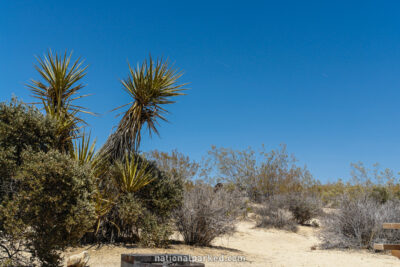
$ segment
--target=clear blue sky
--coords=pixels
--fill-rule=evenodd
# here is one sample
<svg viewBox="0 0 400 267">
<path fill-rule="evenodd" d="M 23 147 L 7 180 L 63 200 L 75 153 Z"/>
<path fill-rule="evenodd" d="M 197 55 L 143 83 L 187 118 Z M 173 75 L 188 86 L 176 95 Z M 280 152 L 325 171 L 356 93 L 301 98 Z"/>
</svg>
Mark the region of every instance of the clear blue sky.
<svg viewBox="0 0 400 267">
<path fill-rule="evenodd" d="M 103 116 L 87 118 L 101 145 L 118 121 L 110 110 L 129 101 L 118 82 L 128 74 L 127 59 L 132 63 L 140 62 L 150 53 L 155 56 L 166 55 L 186 72 L 181 82 L 190 82 L 190 91 L 170 108 L 169 124 L 163 123 L 160 128 L 161 137 L 143 138 L 142 150 L 158 149 L 169 150 L 176 148 L 198 160 L 213 145 L 242 149 L 248 146 L 275 148 L 282 142 L 310 169 L 314 176 L 324 181 L 348 177 L 350 162 L 362 161 L 368 164 L 380 162 L 382 166 L 399 170 L 400 156 L 400 22 L 398 14 L 400 7 L 397 1 L 102 1 L 8 1 L 0 1 L 0 101 L 8 100 L 13 93 L 28 102 L 32 100 L 24 84 L 31 78 L 39 78 L 33 69 L 34 55 L 42 55 L 49 48 L 58 51 L 73 50 L 75 55 L 84 57 L 89 65 L 85 92 L 95 94 L 80 102 Z"/>
</svg>

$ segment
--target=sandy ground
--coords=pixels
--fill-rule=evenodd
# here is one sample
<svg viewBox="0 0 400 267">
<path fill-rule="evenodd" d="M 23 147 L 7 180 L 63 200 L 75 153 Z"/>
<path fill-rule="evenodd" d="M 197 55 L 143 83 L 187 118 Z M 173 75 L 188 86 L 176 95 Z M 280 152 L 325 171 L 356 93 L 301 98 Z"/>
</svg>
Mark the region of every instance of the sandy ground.
<svg viewBox="0 0 400 267">
<path fill-rule="evenodd" d="M 255 228 L 255 221 L 243 221 L 237 224 L 237 232 L 233 235 L 229 237 L 223 237 L 216 239 L 212 247 L 207 248 L 193 247 L 180 244 L 174 244 L 168 249 L 149 249 L 133 247 L 112 246 L 90 247 L 75 249 L 67 255 L 78 253 L 85 249 L 89 251 L 90 257 L 89 265 L 92 267 L 115 267 L 120 266 L 120 258 L 122 253 L 168 253 L 189 254 L 193 256 L 205 256 L 205 266 L 277 266 L 336 266 L 369 266 L 373 267 L 394 266 L 400 266 L 400 260 L 392 256 L 383 254 L 376 254 L 366 251 L 312 250 L 311 248 L 318 245 L 317 233 L 318 229 L 310 227 L 300 227 L 299 233 L 293 233 L 279 230 Z M 213 257 L 216 256 L 222 259 L 221 255 L 224 255 L 226 261 L 229 256 L 231 260 L 238 256 L 245 257 L 246 262 L 222 262 L 209 260 L 208 255 Z"/>
</svg>

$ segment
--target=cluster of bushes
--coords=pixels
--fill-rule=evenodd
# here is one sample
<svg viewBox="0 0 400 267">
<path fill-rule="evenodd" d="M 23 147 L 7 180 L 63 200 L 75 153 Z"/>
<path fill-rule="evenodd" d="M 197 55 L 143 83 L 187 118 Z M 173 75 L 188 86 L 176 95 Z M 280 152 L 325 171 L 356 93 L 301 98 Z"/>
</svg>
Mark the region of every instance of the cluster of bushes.
<svg viewBox="0 0 400 267">
<path fill-rule="evenodd" d="M 326 248 L 363 248 L 372 249 L 374 243 L 393 243 L 400 242 L 400 233 L 395 230 L 382 230 L 382 223 L 389 222 L 400 222 L 400 200 L 390 200 L 384 203 L 370 195 L 365 194 L 357 197 L 345 195 L 338 200 L 340 204 L 340 208 L 334 210 L 323 218 L 323 228 L 321 232 L 322 243 L 321 247 Z"/>
<path fill-rule="evenodd" d="M 112 243 L 116 242 L 131 243 L 140 243 L 146 246 L 166 246 L 170 235 L 172 231 L 171 225 L 173 212 L 182 205 L 183 195 L 183 181 L 173 175 L 159 170 L 154 162 L 150 162 L 143 157 L 137 156 L 138 162 L 137 169 L 144 169 L 151 179 L 148 184 L 140 188 L 132 190 L 128 188 L 122 188 L 120 183 L 125 184 L 125 182 L 120 181 L 116 183 L 115 179 L 109 176 L 117 177 L 121 175 L 116 171 L 107 171 L 101 176 L 100 189 L 103 193 L 102 195 L 103 201 L 111 204 L 105 205 L 106 214 L 100 217 L 95 231 L 85 235 L 84 242 L 93 242 Z M 109 169 L 114 169 L 113 164 L 110 164 Z"/>
<path fill-rule="evenodd" d="M 299 168 L 288 167 L 286 153 L 272 153 L 270 160 L 263 164 L 264 172 L 248 176 L 248 180 L 231 180 L 216 187 L 209 183 L 192 181 L 197 176 L 207 177 L 211 171 L 176 151 L 169 154 L 156 151 L 148 152 L 146 156 L 130 153 L 119 159 L 98 156 L 84 143 L 69 150 L 60 140 L 58 122 L 53 118 L 44 115 L 35 108 L 14 100 L 9 103 L 0 103 L 0 257 L 3 265 L 10 266 L 38 263 L 44 266 L 60 266 L 62 261 L 61 252 L 68 246 L 91 243 L 135 243 L 150 247 L 166 247 L 174 230 L 178 231 L 187 245 L 209 246 L 216 237 L 234 232 L 237 219 L 247 211 L 246 199 L 262 201 L 256 209 L 259 227 L 272 227 L 296 232 L 299 225 L 314 224 L 313 218 L 322 217 L 321 239 L 323 248 L 372 248 L 374 242 L 400 242 L 400 233 L 396 231 L 382 230 L 381 223 L 400 221 L 400 201 L 394 184 L 387 186 L 370 183 L 355 183 L 350 186 L 344 185 L 342 191 L 325 203 L 337 207 L 334 211 L 322 216 L 323 195 L 327 188 L 307 180 Z M 250 187 L 244 187 L 244 182 L 255 177 L 261 177 Z M 283 181 L 293 182 L 288 188 L 282 188 Z M 222 152 L 220 160 L 228 155 Z M 294 189 L 291 193 L 285 192 L 289 188 Z M 247 165 L 253 162 L 247 158 Z M 230 166 L 226 163 L 224 170 Z"/>
<path fill-rule="evenodd" d="M 86 231 L 93 226 L 95 218 L 95 202 L 93 197 L 95 190 L 92 171 L 89 167 L 80 165 L 68 155 L 57 151 L 58 138 L 56 129 L 56 122 L 44 116 L 36 109 L 14 100 L 10 104 L 0 103 L 0 161 L 1 171 L 0 182 L 1 186 L 0 197 L 0 247 L 10 266 L 21 265 L 25 259 L 21 256 L 25 252 L 29 252 L 32 257 L 31 262 L 38 260 L 45 266 L 57 266 L 61 263 L 60 251 L 67 246 L 76 244 Z"/>
<path fill-rule="evenodd" d="M 400 201 L 399 194 L 400 190 L 399 185 L 394 181 L 398 180 L 393 171 L 388 169 L 380 170 L 379 165 L 375 164 L 372 170 L 367 169 L 362 163 L 351 164 L 352 169 L 351 172 L 352 179 L 345 183 L 340 180 L 335 183 L 314 186 L 316 190 L 321 196 L 321 198 L 325 205 L 333 208 L 332 211 L 324 216 L 322 222 L 323 226 L 321 232 L 322 248 L 365 248 L 372 249 L 374 243 L 377 242 L 395 243 L 400 241 L 400 234 L 396 231 L 382 229 L 382 223 L 387 222 L 400 222 Z"/>
<path fill-rule="evenodd" d="M 267 228 L 271 227 L 296 232 L 298 229 L 297 225 L 300 224 L 302 225 L 311 223 L 311 220 L 316 218 L 322 214 L 322 204 L 318 197 L 305 194 L 296 193 L 288 195 L 277 195 L 265 201 L 262 206 L 257 208 L 256 212 L 258 215 L 258 226 Z"/>
<path fill-rule="evenodd" d="M 233 150 L 228 148 L 217 148 L 214 145 L 209 153 L 208 164 L 223 182 L 234 184 L 240 190 L 246 194 L 251 201 L 260 203 L 276 195 L 302 192 L 307 191 L 314 186 L 316 182 L 306 167 L 297 166 L 295 157 L 287 152 L 285 145 L 281 145 L 280 148 L 270 151 L 266 151 L 264 145 L 258 154 L 250 148 L 240 151 Z"/>
<path fill-rule="evenodd" d="M 102 170 L 103 176 L 96 175 L 95 161 L 82 162 L 77 160 L 68 153 L 61 152 L 58 148 L 57 122 L 34 108 L 14 100 L 9 103 L 0 103 L 0 258 L 10 266 L 26 263 L 39 262 L 45 266 L 59 266 L 62 260 L 60 254 L 65 247 L 90 242 L 123 242 L 127 243 L 138 242 L 145 246 L 166 246 L 173 229 L 172 214 L 181 206 L 183 198 L 183 180 L 173 175 L 160 171 L 154 163 L 140 157 L 139 169 L 145 169 L 151 179 L 147 185 L 134 192 L 120 190 L 120 186 L 111 176 L 121 175 L 114 164 L 109 164 L 106 171 Z M 31 255 L 30 260 L 25 257 L 26 253 Z M 112 193 L 109 199 L 105 192 Z M 106 202 L 110 204 L 101 205 Z"/>
<path fill-rule="evenodd" d="M 3 264 L 10 266 L 31 264 L 37 262 L 44 266 L 58 266 L 62 264 L 61 252 L 67 247 L 79 244 L 120 242 L 125 243 L 138 243 L 144 246 L 159 247 L 167 246 L 173 230 L 177 229 L 184 237 L 185 243 L 192 245 L 210 245 L 213 239 L 224 234 L 232 233 L 238 216 L 244 210 L 243 197 L 235 188 L 223 187 L 216 190 L 211 185 L 202 183 L 196 184 L 189 182 L 196 166 L 192 164 L 193 170 L 188 173 L 187 160 L 175 161 L 168 160 L 168 164 L 177 166 L 168 169 L 165 164 L 159 169 L 156 164 L 157 157 L 153 157 L 154 161 L 150 161 L 139 155 L 128 157 L 123 161 L 98 161 L 95 156 L 88 160 L 83 156 L 75 156 L 71 153 L 61 152 L 58 148 L 57 122 L 34 108 L 14 100 L 10 103 L 0 103 L 0 164 L 1 168 L 0 215 L 0 253 Z M 132 190 L 125 184 L 123 178 L 129 178 L 125 172 L 131 165 L 142 171 L 150 177 L 149 182 Z"/>
<path fill-rule="evenodd" d="M 297 166 L 295 158 L 287 153 L 285 146 L 267 153 L 264 147 L 258 155 L 250 148 L 243 151 L 212 147 L 205 164 L 198 164 L 179 152 L 166 153 L 157 151 L 139 154 L 142 127 L 146 125 L 150 131 L 157 133 L 157 119 L 164 119 L 161 104 L 175 103 L 171 98 L 182 94 L 182 85 L 177 83 L 180 73 L 161 60 L 154 62 L 151 58 L 136 69 L 130 68 L 130 75 L 121 84 L 133 99 L 115 131 L 98 152 L 80 128 L 86 123 L 77 115 L 86 110 L 72 102 L 82 97 L 77 92 L 84 87 L 78 83 L 85 75 L 85 69 L 78 60 L 70 66 L 70 57 L 54 55 L 50 52 L 36 67 L 44 81 L 34 81 L 28 86 L 45 109 L 45 115 L 35 107 L 24 104 L 14 99 L 9 103 L 0 103 L 0 264 L 7 266 L 20 266 L 38 264 L 45 266 L 60 266 L 62 262 L 61 252 L 68 246 L 91 243 L 136 243 L 150 247 L 168 247 L 170 235 L 176 230 L 182 235 L 186 244 L 208 246 L 217 236 L 233 233 L 237 219 L 248 211 L 247 206 L 248 199 L 261 205 L 256 211 L 259 227 L 272 227 L 294 231 L 301 225 L 313 223 L 312 219 L 321 215 L 322 204 L 333 206 L 337 210 L 324 217 L 321 235 L 324 248 L 371 248 L 373 243 L 378 241 L 393 242 L 400 241 L 400 232 L 381 231 L 381 224 L 386 221 L 400 221 L 400 188 L 391 170 L 375 171 L 372 179 L 362 164 L 353 164 L 353 182 L 322 185 L 315 181 L 306 168 Z"/>
<path fill-rule="evenodd" d="M 44 58 L 38 58 L 37 70 L 42 80 L 32 80 L 28 86 L 34 96 L 43 107 L 44 114 L 35 107 L 15 101 L 0 104 L 0 260 L 2 265 L 15 266 L 38 264 L 45 266 L 60 266 L 62 262 L 61 253 L 68 246 L 90 243 L 138 243 L 144 246 L 158 247 L 167 246 L 171 234 L 175 228 L 180 231 L 188 244 L 209 245 L 215 237 L 233 231 L 233 226 L 241 206 L 241 198 L 236 198 L 237 194 L 224 188 L 215 193 L 210 185 L 198 185 L 191 182 L 199 169 L 199 165 L 176 151 L 171 154 L 154 151 L 141 156 L 139 152 L 142 128 L 147 126 L 150 132 L 158 133 L 156 127 L 158 119 L 164 119 L 164 105 L 174 103 L 173 97 L 182 95 L 183 85 L 178 83 L 181 73 L 169 65 L 168 61 L 149 59 L 136 68 L 129 68 L 129 76 L 120 83 L 132 99 L 114 132 L 109 137 L 103 146 L 96 152 L 95 143 L 91 143 L 82 129 L 86 124 L 79 114 L 91 112 L 74 102 L 83 97 L 79 91 L 85 86 L 79 82 L 87 74 L 79 59 L 71 64 L 71 54 L 58 55 L 49 51 Z M 188 213 L 191 219 L 187 220 Z"/>
</svg>

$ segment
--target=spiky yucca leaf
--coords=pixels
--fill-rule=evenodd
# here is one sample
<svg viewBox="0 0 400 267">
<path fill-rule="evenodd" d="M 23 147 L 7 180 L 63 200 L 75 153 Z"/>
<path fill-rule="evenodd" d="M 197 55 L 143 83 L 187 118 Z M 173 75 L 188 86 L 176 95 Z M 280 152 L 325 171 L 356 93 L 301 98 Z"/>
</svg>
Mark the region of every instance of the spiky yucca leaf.
<svg viewBox="0 0 400 267">
<path fill-rule="evenodd" d="M 75 139 L 74 146 L 74 147 L 72 155 L 75 160 L 79 162 L 79 164 L 91 164 L 94 162 L 95 156 L 95 149 L 96 141 L 95 139 L 92 143 L 91 140 L 91 136 L 90 134 L 86 135 L 85 133 L 82 133 L 80 141 L 78 143 Z"/>
<path fill-rule="evenodd" d="M 72 140 L 78 136 L 80 127 L 77 127 L 76 117 L 75 119 L 74 113 L 72 114 L 57 112 L 53 107 L 48 105 L 44 105 L 44 109 L 47 115 L 53 119 L 57 122 L 57 127 L 58 149 L 64 152 L 69 152 L 73 151 L 73 145 Z"/>
<path fill-rule="evenodd" d="M 35 98 L 39 100 L 38 104 L 42 104 L 46 112 L 60 122 L 60 132 L 65 131 L 73 138 L 78 137 L 79 128 L 78 124 L 87 124 L 79 115 L 81 113 L 93 114 L 83 107 L 75 104 L 75 101 L 88 95 L 80 95 L 80 90 L 85 87 L 80 81 L 85 77 L 87 66 L 82 66 L 83 62 L 79 58 L 75 61 L 71 63 L 72 51 L 67 57 L 67 51 L 63 55 L 53 54 L 50 49 L 43 58 L 39 57 L 36 58 L 38 63 L 35 67 L 41 77 L 41 81 L 31 79 L 31 83 L 27 85 Z"/>
<path fill-rule="evenodd" d="M 183 91 L 185 84 L 179 84 L 178 80 L 182 75 L 182 73 L 169 64 L 168 60 L 158 59 L 154 62 L 150 56 L 149 60 L 145 60 L 140 67 L 139 63 L 136 68 L 132 68 L 128 63 L 130 72 L 127 78 L 121 81 L 123 88 L 128 94 L 131 97 L 132 101 L 115 109 L 119 109 L 129 105 L 128 110 L 124 113 L 114 134 L 109 137 L 102 150 L 116 159 L 122 159 L 126 151 L 130 152 L 134 151 L 138 151 L 141 139 L 141 131 L 144 126 L 147 126 L 150 136 L 154 133 L 159 134 L 157 127 L 159 120 L 166 121 L 165 114 L 169 112 L 163 106 L 176 102 L 172 98 L 176 96 L 184 95 Z"/>
<path fill-rule="evenodd" d="M 128 193 L 133 193 L 138 191 L 142 188 L 150 183 L 154 180 L 152 173 L 149 171 L 147 163 L 144 162 L 140 163 L 138 157 L 133 153 L 130 154 L 126 153 L 125 156 L 124 161 L 120 161 L 116 163 L 118 174 L 114 178 L 117 186 L 121 192 Z"/>
</svg>

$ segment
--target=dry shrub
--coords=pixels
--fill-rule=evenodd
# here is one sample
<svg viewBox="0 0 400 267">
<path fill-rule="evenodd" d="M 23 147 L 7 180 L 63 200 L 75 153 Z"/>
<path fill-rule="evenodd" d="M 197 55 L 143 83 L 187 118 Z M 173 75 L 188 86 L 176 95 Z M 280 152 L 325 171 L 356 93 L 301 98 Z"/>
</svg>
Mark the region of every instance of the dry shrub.
<svg viewBox="0 0 400 267">
<path fill-rule="evenodd" d="M 197 184 L 185 192 L 183 206 L 177 211 L 176 218 L 176 225 L 178 230 L 182 235 L 186 244 L 193 245 L 208 246 L 217 237 L 226 234 L 232 233 L 235 229 L 235 223 L 238 216 L 244 209 L 244 202 L 242 196 L 236 191 L 231 191 L 225 188 L 214 190 L 211 186 L 204 184 Z"/>
<path fill-rule="evenodd" d="M 382 230 L 382 223 L 387 222 L 400 222 L 400 201 L 389 201 L 383 204 L 368 196 L 364 195 L 356 198 L 352 198 L 345 196 L 340 199 L 340 207 L 337 211 L 327 215 L 322 221 L 323 225 L 321 233 L 321 237 L 323 241 L 322 248 L 372 248 L 375 242 L 395 243 L 400 241 L 400 232 L 393 230 Z"/>
<path fill-rule="evenodd" d="M 271 227 L 296 232 L 298 229 L 296 224 L 302 224 L 309 223 L 314 218 L 320 215 L 322 211 L 321 208 L 321 202 L 317 197 L 302 195 L 304 194 L 293 194 L 289 195 L 278 195 L 270 198 L 264 202 L 263 207 L 256 210 L 256 211 L 259 216 L 258 223 L 258 227 L 263 227 L 267 228 Z"/>
<path fill-rule="evenodd" d="M 274 228 L 281 229 L 294 232 L 297 232 L 298 228 L 296 222 L 295 222 L 292 214 L 288 211 L 284 209 L 279 208 L 273 205 L 267 205 L 257 210 L 258 215 L 260 216 L 258 220 L 257 227 L 270 228 Z"/>
<path fill-rule="evenodd" d="M 277 195 L 303 191 L 310 188 L 315 185 L 315 181 L 311 174 L 306 167 L 301 167 L 297 165 L 297 161 L 294 156 L 287 152 L 286 145 L 282 145 L 277 149 L 268 152 L 263 145 L 259 153 L 250 148 L 241 151 L 237 151 L 229 148 L 218 148 L 213 145 L 209 152 L 208 163 L 209 167 L 213 168 L 213 172 L 224 181 L 228 183 L 230 182 L 234 184 L 241 190 L 247 194 L 251 201 L 261 203 L 266 199 L 270 198 Z"/>
<path fill-rule="evenodd" d="M 298 229 L 297 225 L 295 221 L 292 213 L 287 209 L 288 199 L 286 196 L 281 195 L 277 195 L 264 202 L 261 208 L 256 209 L 256 213 L 259 215 L 257 225 L 258 227 L 269 228 L 274 228 L 281 229 L 289 231 L 296 232 Z"/>
<path fill-rule="evenodd" d="M 309 223 L 313 219 L 317 217 L 322 214 L 322 202 L 318 197 L 301 194 L 292 194 L 287 199 L 287 204 L 285 205 L 292 214 L 296 222 L 303 225 Z"/>
</svg>

